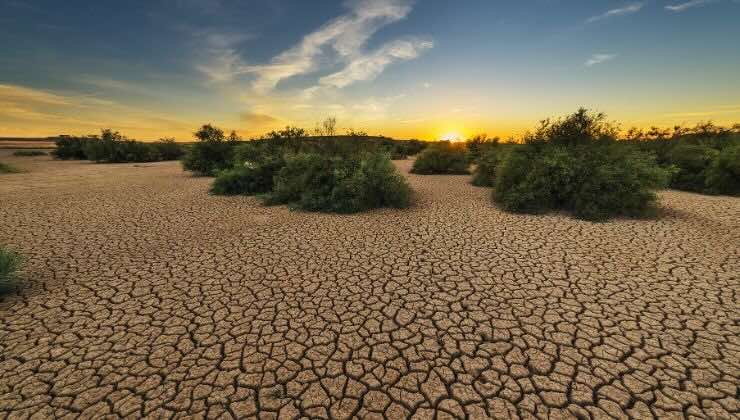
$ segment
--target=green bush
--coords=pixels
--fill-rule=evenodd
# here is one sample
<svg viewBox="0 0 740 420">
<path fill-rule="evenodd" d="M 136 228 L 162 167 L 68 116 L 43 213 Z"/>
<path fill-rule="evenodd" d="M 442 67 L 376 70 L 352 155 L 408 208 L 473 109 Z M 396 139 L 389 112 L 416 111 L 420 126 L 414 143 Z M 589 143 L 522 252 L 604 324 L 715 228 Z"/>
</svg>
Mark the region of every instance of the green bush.
<svg viewBox="0 0 740 420">
<path fill-rule="evenodd" d="M 56 148 L 53 152 L 53 154 L 57 159 L 66 160 L 86 160 L 87 156 L 84 149 L 87 143 L 94 140 L 94 137 L 74 137 L 62 135 L 55 140 Z"/>
<path fill-rule="evenodd" d="M 668 154 L 669 162 L 677 168 L 677 172 L 673 177 L 671 181 L 671 187 L 679 189 L 700 192 L 704 191 L 705 187 L 706 173 L 715 158 L 719 155 L 718 151 L 707 146 L 687 144 L 682 144 L 673 148 Z"/>
<path fill-rule="evenodd" d="M 706 171 L 705 186 L 708 191 L 717 194 L 740 195 L 740 143 L 724 148 L 714 159 Z"/>
<path fill-rule="evenodd" d="M 21 257 L 18 253 L 0 246 L 0 293 L 4 293 L 12 289 L 17 279 L 17 271 L 22 261 Z"/>
<path fill-rule="evenodd" d="M 223 170 L 218 173 L 211 187 L 211 193 L 217 195 L 252 195 L 269 192 L 272 187 L 272 178 L 265 179 L 258 169 L 247 167 L 237 167 Z"/>
<path fill-rule="evenodd" d="M 441 144 L 428 147 L 424 151 L 420 153 L 413 165 L 411 172 L 417 174 L 421 174 L 425 175 L 432 174 L 467 174 L 468 170 L 469 162 L 464 148 L 446 144 Z"/>
<path fill-rule="evenodd" d="M 494 186 L 497 169 L 505 158 L 510 149 L 511 145 L 506 147 L 499 145 L 492 147 L 486 147 L 480 156 L 476 159 L 477 163 L 473 173 L 473 177 L 471 183 L 476 186 L 489 187 Z"/>
<path fill-rule="evenodd" d="M 370 153 L 359 156 L 339 158 L 311 153 L 300 153 L 286 156 L 285 165 L 275 178 L 274 189 L 266 198 L 267 204 L 286 204 L 302 210 L 344 213 L 353 213 L 375 208 L 386 207 L 403 208 L 409 206 L 410 190 L 404 178 L 395 168 L 387 155 L 379 153 Z"/>
<path fill-rule="evenodd" d="M 185 170 L 191 171 L 197 174 L 207 176 L 214 176 L 219 172 L 223 170 L 228 169 L 232 166 L 234 148 L 238 142 L 233 132 L 231 138 L 227 140 L 222 130 L 209 124 L 203 126 L 195 135 L 198 141 L 189 148 L 183 159 L 183 166 Z"/>
<path fill-rule="evenodd" d="M 43 156 L 47 155 L 47 153 L 43 151 L 37 150 L 18 150 L 13 153 L 13 156 L 24 157 L 28 157 Z"/>
<path fill-rule="evenodd" d="M 272 190 L 274 177 L 285 165 L 282 148 L 272 142 L 266 141 L 250 141 L 235 147 L 234 152 L 234 167 L 219 172 L 211 190 L 212 194 L 223 195 L 252 195 L 266 193 Z"/>
<path fill-rule="evenodd" d="M 228 169 L 219 172 L 211 188 L 212 193 L 218 195 L 252 195 L 266 193 L 272 191 L 273 187 L 274 177 L 284 165 L 284 159 L 275 157 L 275 159 L 271 159 L 258 162 L 245 162 L 242 166 L 238 166 Z"/>
<path fill-rule="evenodd" d="M 107 129 L 103 129 L 100 136 L 77 137 L 61 136 L 56 140 L 57 148 L 54 152 L 54 156 L 60 159 L 90 160 L 100 163 L 151 162 L 165 160 L 177 160 L 184 154 L 183 148 L 172 139 L 163 139 L 156 143 L 146 143 L 129 139 L 117 132 Z"/>
<path fill-rule="evenodd" d="M 655 190 L 666 186 L 672 172 L 657 165 L 653 156 L 617 143 L 612 135 L 615 131 L 605 120 L 603 114 L 591 114 L 582 109 L 564 119 L 552 122 L 546 120 L 536 132 L 527 136 L 524 145 L 514 148 L 497 168 L 493 197 L 505 210 L 526 213 L 540 213 L 555 210 L 566 210 L 572 212 L 576 217 L 588 220 L 604 220 L 614 216 L 642 216 L 651 213 L 656 199 Z"/>
<path fill-rule="evenodd" d="M 1 162 L 0 163 L 0 174 L 15 173 L 21 172 L 17 168 L 11 165 Z"/>
<path fill-rule="evenodd" d="M 478 163 L 481 158 L 493 148 L 498 148 L 500 141 L 499 137 L 488 138 L 486 134 L 479 134 L 465 141 L 465 146 L 467 150 L 469 163 Z"/>
<path fill-rule="evenodd" d="M 566 198 L 572 194 L 571 188 L 577 174 L 577 158 L 564 147 L 550 147 L 546 148 L 524 145 L 511 151 L 499 168 L 495 182 L 494 199 L 507 211 L 526 213 L 540 213 L 563 207 Z"/>
<path fill-rule="evenodd" d="M 166 161 L 178 160 L 182 158 L 185 153 L 183 146 L 175 141 L 173 138 L 165 138 L 153 143 L 147 145 L 153 149 L 153 154 L 157 159 L 155 160 Z"/>
<path fill-rule="evenodd" d="M 87 142 L 84 146 L 83 150 L 88 160 L 100 163 L 149 162 L 159 160 L 152 147 L 145 143 L 127 139 L 119 133 L 107 129 L 102 131 L 101 137 Z"/>
<path fill-rule="evenodd" d="M 592 147 L 584 152 L 579 159 L 579 168 L 578 187 L 573 196 L 569 198 L 566 208 L 572 211 L 576 217 L 589 220 L 604 220 L 615 215 L 638 217 L 652 214 L 657 197 L 655 191 L 668 185 L 672 172 L 657 165 L 653 156 L 630 150 L 614 144 Z"/>
</svg>

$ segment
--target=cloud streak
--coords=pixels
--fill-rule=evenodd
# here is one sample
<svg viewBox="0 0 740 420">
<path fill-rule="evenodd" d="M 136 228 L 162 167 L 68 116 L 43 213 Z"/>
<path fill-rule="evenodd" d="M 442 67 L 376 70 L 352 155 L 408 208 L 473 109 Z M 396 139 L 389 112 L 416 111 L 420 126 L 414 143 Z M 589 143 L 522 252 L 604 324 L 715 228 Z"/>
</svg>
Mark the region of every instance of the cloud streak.
<svg viewBox="0 0 740 420">
<path fill-rule="evenodd" d="M 599 15 L 593 16 L 586 20 L 587 23 L 591 23 L 606 19 L 613 17 L 622 16 L 635 13 L 639 11 L 644 7 L 643 3 L 633 3 L 620 8 L 611 9 Z"/>
<path fill-rule="evenodd" d="M 665 6 L 665 9 L 669 11 L 679 13 L 677 12 L 682 12 L 688 9 L 692 8 L 706 5 L 715 1 L 716 0 L 691 0 L 686 2 L 670 5 Z"/>
<path fill-rule="evenodd" d="M 131 107 L 109 100 L 83 94 L 67 92 L 56 92 L 17 85 L 0 84 L 0 125 L 5 130 L 5 134 L 22 133 L 22 135 L 54 135 L 63 132 L 79 132 L 83 130 L 95 131 L 103 127 L 112 127 L 119 130 L 135 130 L 139 133 L 169 129 L 187 133 L 193 125 L 178 120 L 157 115 L 137 107 Z"/>
<path fill-rule="evenodd" d="M 409 40 L 398 40 L 389 42 L 369 54 L 357 56 L 351 60 L 347 66 L 342 70 L 324 77 L 319 80 L 320 85 L 338 88 L 343 88 L 357 81 L 361 81 L 372 80 L 382 73 L 387 66 L 397 61 L 404 61 L 417 58 L 423 51 L 432 48 L 434 44 L 429 40 L 424 40 L 413 39 Z"/>
<path fill-rule="evenodd" d="M 593 54 L 585 63 L 586 67 L 590 67 L 610 61 L 616 58 L 616 54 Z"/>
<path fill-rule="evenodd" d="M 406 17 L 411 10 L 410 2 L 403 0 L 364 0 L 352 2 L 350 13 L 336 18 L 317 30 L 305 36 L 299 44 L 275 57 L 269 65 L 254 67 L 258 76 L 252 86 L 259 92 L 265 92 L 271 90 L 281 81 L 288 78 L 315 70 L 317 66 L 317 59 L 322 53 L 324 47 L 329 46 L 334 50 L 341 60 L 351 62 L 357 59 L 361 49 L 372 35 L 383 27 Z"/>
<path fill-rule="evenodd" d="M 379 30 L 385 26 L 403 19 L 412 11 L 412 2 L 408 0 L 355 0 L 348 3 L 349 11 L 345 14 L 333 19 L 316 30 L 304 36 L 299 43 L 272 58 L 267 64 L 248 64 L 242 59 L 234 45 L 241 39 L 232 40 L 227 37 L 209 39 L 212 60 L 207 64 L 201 64 L 195 67 L 212 82 L 229 82 L 239 75 L 253 75 L 252 87 L 258 94 L 265 94 L 276 88 L 280 82 L 292 77 L 319 71 L 324 58 L 329 51 L 333 53 L 335 61 L 345 65 L 344 69 L 319 79 L 319 85 L 341 88 L 360 80 L 370 80 L 376 77 L 389 65 L 397 61 L 409 60 L 418 57 L 421 52 L 433 46 L 432 41 L 416 39 L 400 39 L 388 42 L 372 52 L 365 52 L 364 47 L 369 39 Z M 316 93 L 309 88 L 308 94 Z"/>
<path fill-rule="evenodd" d="M 0 84 L 0 101 L 6 102 L 15 102 L 30 103 L 40 105 L 72 105 L 72 101 L 70 99 L 63 96 L 41 90 L 14 85 Z"/>
</svg>

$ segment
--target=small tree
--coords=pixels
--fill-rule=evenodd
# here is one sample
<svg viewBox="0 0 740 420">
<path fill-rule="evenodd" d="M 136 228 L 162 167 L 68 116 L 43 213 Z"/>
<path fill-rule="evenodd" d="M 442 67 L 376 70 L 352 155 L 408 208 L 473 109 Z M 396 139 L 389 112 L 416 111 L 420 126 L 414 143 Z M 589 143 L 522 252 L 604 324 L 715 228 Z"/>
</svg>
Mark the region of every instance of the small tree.
<svg viewBox="0 0 740 420">
<path fill-rule="evenodd" d="M 222 129 L 206 124 L 201 127 L 194 135 L 199 141 L 190 147 L 183 160 L 183 168 L 201 175 L 210 176 L 214 176 L 220 171 L 228 168 L 232 165 L 233 149 L 238 142 L 238 137 L 234 131 L 227 140 Z"/>
<path fill-rule="evenodd" d="M 336 126 L 337 120 L 335 119 L 337 118 L 332 116 L 325 119 L 322 124 L 323 130 L 326 136 L 334 136 L 336 133 Z"/>
<path fill-rule="evenodd" d="M 194 133 L 195 137 L 200 141 L 205 142 L 217 142 L 224 141 L 225 139 L 224 131 L 222 129 L 215 127 L 210 124 L 204 124 L 198 131 Z"/>
</svg>

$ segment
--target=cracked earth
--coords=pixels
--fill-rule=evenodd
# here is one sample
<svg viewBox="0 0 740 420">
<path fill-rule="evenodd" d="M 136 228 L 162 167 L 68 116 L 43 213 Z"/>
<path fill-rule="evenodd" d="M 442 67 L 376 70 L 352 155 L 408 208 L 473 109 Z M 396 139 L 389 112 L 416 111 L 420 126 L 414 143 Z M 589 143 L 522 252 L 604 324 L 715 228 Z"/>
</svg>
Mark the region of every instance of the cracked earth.
<svg viewBox="0 0 740 420">
<path fill-rule="evenodd" d="M 737 418 L 739 410 L 740 346 L 740 199 L 668 191 L 661 194 L 661 216 L 654 220 L 618 220 L 596 225 L 557 214 L 534 216 L 506 214 L 491 205 L 488 190 L 469 185 L 467 176 L 408 176 L 417 198 L 413 208 L 344 216 L 293 212 L 283 207 L 263 207 L 256 198 L 209 196 L 209 179 L 187 176 L 176 163 L 103 165 L 1 156 L 0 158 L 30 172 L 0 176 L 0 243 L 12 246 L 29 257 L 23 269 L 26 287 L 0 299 L 0 418 L 105 417 L 312 418 L 548 418 Z M 396 162 L 407 173 L 411 162 Z"/>
</svg>

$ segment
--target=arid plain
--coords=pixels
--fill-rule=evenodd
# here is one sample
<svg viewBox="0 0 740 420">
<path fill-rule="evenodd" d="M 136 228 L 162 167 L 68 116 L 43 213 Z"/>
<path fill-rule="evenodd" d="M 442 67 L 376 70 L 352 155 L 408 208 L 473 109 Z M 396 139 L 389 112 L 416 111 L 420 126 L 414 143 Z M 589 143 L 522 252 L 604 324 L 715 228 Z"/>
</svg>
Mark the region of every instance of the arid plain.
<svg viewBox="0 0 740 420">
<path fill-rule="evenodd" d="M 408 174 L 411 161 L 396 161 L 416 194 L 412 208 L 344 216 L 291 211 L 284 207 L 263 207 L 256 198 L 209 196 L 209 179 L 189 176 L 177 162 L 97 165 L 91 163 L 53 161 L 50 157 L 17 158 L 0 149 L 0 158 L 27 172 L 0 176 L 0 240 L 28 257 L 23 267 L 24 289 L 0 300 L 0 418 L 211 417 L 311 418 L 381 417 L 507 418 L 511 417 L 594 418 L 736 418 L 740 409 L 740 198 L 662 191 L 660 215 L 650 220 L 616 219 L 606 223 L 589 223 L 558 214 L 534 216 L 503 213 L 491 203 L 489 190 L 470 186 L 468 176 L 421 176 Z"/>
</svg>

